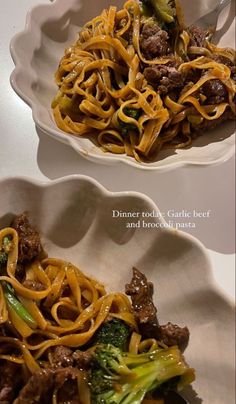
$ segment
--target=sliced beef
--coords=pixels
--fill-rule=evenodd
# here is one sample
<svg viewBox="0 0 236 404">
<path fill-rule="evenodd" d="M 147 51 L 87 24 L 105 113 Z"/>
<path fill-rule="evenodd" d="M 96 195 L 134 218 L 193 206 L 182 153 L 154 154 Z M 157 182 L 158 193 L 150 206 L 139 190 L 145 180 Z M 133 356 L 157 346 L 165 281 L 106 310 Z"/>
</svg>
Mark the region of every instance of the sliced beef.
<svg viewBox="0 0 236 404">
<path fill-rule="evenodd" d="M 185 77 L 185 84 L 191 83 L 194 84 L 198 82 L 198 80 L 200 80 L 202 73 L 203 72 L 199 69 L 190 69 L 187 73 Z"/>
<path fill-rule="evenodd" d="M 23 387 L 14 403 L 15 404 L 31 404 L 38 403 L 47 404 L 47 398 L 52 394 L 54 381 L 54 372 L 50 369 L 44 369 L 32 375 L 27 384 Z"/>
<path fill-rule="evenodd" d="M 58 391 L 57 394 L 57 403 L 60 404 L 81 404 L 81 401 L 79 400 L 78 393 L 78 376 L 80 376 L 80 371 L 77 369 L 71 367 L 67 367 L 69 368 L 60 369 L 55 372 L 54 384 L 54 388 L 56 387 Z"/>
<path fill-rule="evenodd" d="M 170 46 L 168 42 L 169 37 L 167 32 L 161 29 L 157 24 L 151 23 L 147 23 L 143 26 L 140 38 L 140 48 L 144 55 L 148 59 L 152 59 L 159 56 L 167 56 L 170 52 Z"/>
<path fill-rule="evenodd" d="M 225 65 L 232 68 L 233 64 L 230 59 L 224 56 L 216 54 L 213 54 L 212 57 L 217 63 L 220 63 Z"/>
<path fill-rule="evenodd" d="M 0 391 L 0 403 L 3 404 L 7 404 L 12 402 L 13 400 L 14 395 L 14 391 L 13 391 L 12 387 L 7 386 L 3 386 Z"/>
<path fill-rule="evenodd" d="M 186 403 L 185 399 L 180 396 L 177 392 L 171 391 L 167 393 L 164 398 L 164 403 L 167 404 L 186 404 Z"/>
<path fill-rule="evenodd" d="M 218 104 L 223 103 L 221 102 L 226 102 L 227 100 L 228 93 L 226 88 L 222 81 L 218 79 L 213 79 L 213 80 L 206 81 L 202 87 L 202 90 L 203 94 L 207 97 L 206 103 L 211 105 Z"/>
<path fill-rule="evenodd" d="M 21 372 L 19 372 L 19 366 L 13 363 L 6 361 L 1 361 L 0 364 L 0 404 L 8 404 L 12 403 L 14 399 L 17 395 L 20 388 L 22 382 L 21 377 Z"/>
<path fill-rule="evenodd" d="M 4 324 L 1 324 L 0 327 L 0 338 L 2 336 L 6 336 L 7 334 L 6 333 L 6 329 Z"/>
<path fill-rule="evenodd" d="M 153 284 L 150 282 L 148 282 L 146 276 L 137 269 L 133 267 L 133 276 L 130 284 L 127 284 L 125 288 L 125 293 L 131 297 L 132 305 L 133 312 L 138 324 L 140 332 L 145 338 L 152 337 L 160 338 L 160 332 L 159 325 L 157 317 L 157 310 L 153 302 Z"/>
<path fill-rule="evenodd" d="M 236 80 L 236 66 L 234 65 L 233 64 L 230 68 L 231 70 L 231 77 L 235 82 Z"/>
<path fill-rule="evenodd" d="M 148 22 L 143 25 L 141 35 L 143 39 L 147 39 L 151 37 L 156 35 L 156 34 L 160 32 L 161 29 L 158 24 L 157 24 L 153 22 Z"/>
<path fill-rule="evenodd" d="M 41 370 L 32 375 L 27 384 L 23 388 L 14 403 L 15 404 L 37 404 L 35 403 L 46 404 L 52 402 L 52 395 L 54 391 L 57 391 L 57 403 L 80 404 L 78 397 L 77 375 L 79 375 L 79 371 L 71 367 L 55 369 L 47 369 Z"/>
<path fill-rule="evenodd" d="M 51 360 L 52 364 L 56 366 L 63 367 L 73 366 L 73 362 L 74 362 L 72 355 L 73 355 L 73 351 L 69 348 L 64 346 L 57 346 L 51 354 Z"/>
<path fill-rule="evenodd" d="M 40 256 L 43 250 L 42 248 L 39 233 L 30 225 L 26 212 L 15 217 L 11 225 L 17 232 L 19 237 L 19 255 L 18 259 L 19 263 L 23 263 L 23 264 L 27 263 Z"/>
<path fill-rule="evenodd" d="M 160 327 L 161 331 L 161 339 L 165 345 L 170 346 L 176 345 L 181 349 L 179 350 L 184 351 L 188 344 L 189 340 L 190 333 L 187 327 L 182 328 L 169 322 L 165 325 L 161 325 Z"/>
<path fill-rule="evenodd" d="M 24 265 L 19 263 L 18 261 L 17 264 L 15 275 L 18 281 L 22 282 L 25 276 L 25 270 Z"/>
<path fill-rule="evenodd" d="M 51 362 L 53 367 L 64 367 L 73 366 L 79 369 L 83 370 L 88 369 L 93 357 L 92 353 L 88 351 L 84 351 L 76 350 L 74 353 L 70 348 L 63 346 L 57 346 L 54 350 L 53 352 L 50 352 L 50 356 L 51 356 L 50 360 Z"/>
<path fill-rule="evenodd" d="M 16 330 L 13 326 L 11 322 L 12 321 L 7 320 L 5 323 L 0 326 L 0 337 L 3 336 L 11 337 L 15 337 L 19 338 L 20 336 Z M 4 348 L 5 350 L 6 344 L 1 343 L 0 346 L 0 353 Z"/>
<path fill-rule="evenodd" d="M 24 286 L 29 289 L 37 291 L 41 291 L 45 289 L 44 285 L 38 281 L 29 280 L 25 280 L 23 283 L 23 287 Z"/>
<path fill-rule="evenodd" d="M 192 125 L 192 127 L 195 131 L 195 133 L 204 132 L 205 130 L 209 130 L 213 129 L 224 122 L 227 121 L 231 120 L 235 120 L 235 116 L 231 109 L 229 108 L 225 110 L 225 111 L 218 119 L 212 120 L 207 120 L 205 119 L 202 124 L 196 126 Z"/>
<path fill-rule="evenodd" d="M 157 402 L 164 402 L 164 404 L 186 404 L 186 402 L 177 392 L 173 391 L 168 391 L 167 385 L 165 383 L 165 388 L 167 389 L 163 389 L 165 391 L 160 391 L 161 389 L 157 389 L 156 391 L 152 392 L 151 398 L 157 400 Z M 172 378 L 172 382 L 173 384 L 176 379 L 176 381 L 179 379 Z M 170 384 L 169 382 L 168 386 L 169 388 L 169 384 Z"/>
<path fill-rule="evenodd" d="M 189 331 L 187 327 L 182 328 L 176 325 L 171 324 L 170 322 L 165 325 L 159 325 L 157 317 L 157 310 L 153 302 L 153 284 L 147 281 L 147 277 L 135 268 L 133 268 L 133 276 L 130 284 L 126 284 L 125 293 L 131 297 L 133 312 L 139 327 L 140 332 L 144 338 L 155 338 L 169 346 L 177 345 L 182 352 L 186 347 L 189 340 Z"/>
<path fill-rule="evenodd" d="M 235 82 L 236 80 L 236 64 L 235 66 L 236 61 L 235 59 L 234 63 L 228 58 L 224 56 L 215 54 L 211 57 L 217 62 L 223 64 L 229 67 L 231 71 L 231 77 Z"/>
<path fill-rule="evenodd" d="M 184 81 L 182 73 L 178 71 L 175 67 L 166 66 L 162 65 L 153 65 L 155 66 L 150 66 L 144 69 L 144 75 L 147 81 L 162 94 L 166 94 L 175 88 L 179 88 L 183 86 Z"/>
<path fill-rule="evenodd" d="M 190 46 L 199 47 L 205 47 L 206 43 L 206 39 L 207 31 L 206 31 L 199 27 L 193 25 L 188 28 L 188 32 L 190 36 Z"/>
<path fill-rule="evenodd" d="M 89 367 L 93 358 L 93 353 L 88 351 L 83 351 L 77 350 L 73 353 L 74 365 L 80 369 L 85 369 L 83 370 L 89 369 Z"/>
</svg>

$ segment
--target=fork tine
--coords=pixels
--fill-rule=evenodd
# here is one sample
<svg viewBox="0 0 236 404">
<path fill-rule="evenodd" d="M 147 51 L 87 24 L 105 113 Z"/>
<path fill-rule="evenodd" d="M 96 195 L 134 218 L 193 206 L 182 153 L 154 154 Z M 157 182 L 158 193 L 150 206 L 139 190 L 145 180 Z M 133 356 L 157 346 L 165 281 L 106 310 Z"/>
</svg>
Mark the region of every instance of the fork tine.
<svg viewBox="0 0 236 404">
<path fill-rule="evenodd" d="M 221 0 L 213 10 L 201 17 L 193 23 L 196 25 L 204 29 L 209 29 L 210 27 L 210 31 L 213 33 L 215 32 L 219 15 L 223 9 L 231 3 L 231 0 Z"/>
</svg>

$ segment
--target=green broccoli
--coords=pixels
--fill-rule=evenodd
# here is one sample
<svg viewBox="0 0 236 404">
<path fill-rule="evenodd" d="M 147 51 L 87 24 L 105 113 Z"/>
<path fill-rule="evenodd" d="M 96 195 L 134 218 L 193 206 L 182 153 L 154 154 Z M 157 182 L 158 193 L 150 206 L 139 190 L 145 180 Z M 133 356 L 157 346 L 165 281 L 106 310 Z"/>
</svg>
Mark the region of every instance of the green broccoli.
<svg viewBox="0 0 236 404">
<path fill-rule="evenodd" d="M 0 248 L 0 268 L 6 266 L 7 264 L 8 258 L 8 254 L 11 248 L 11 238 L 7 236 L 6 235 L 3 239 L 2 246 Z"/>
<path fill-rule="evenodd" d="M 173 23 L 175 20 L 176 10 L 175 5 L 175 1 L 171 0 L 142 0 L 141 2 L 144 15 L 150 15 L 150 11 L 151 9 L 155 12 L 157 19 L 164 23 Z"/>
<path fill-rule="evenodd" d="M 101 368 L 92 367 L 92 368 L 89 374 L 89 384 L 90 390 L 95 401 L 93 402 L 98 402 L 100 401 L 96 401 L 95 397 L 99 397 L 100 395 L 112 390 L 113 388 L 113 381 L 108 378 L 104 377 L 104 370 Z"/>
<path fill-rule="evenodd" d="M 6 266 L 8 258 L 8 256 L 5 251 L 1 251 L 0 254 L 0 268 Z"/>
<path fill-rule="evenodd" d="M 119 117 L 118 120 L 118 121 L 121 132 L 124 136 L 128 134 L 130 130 L 138 131 L 137 130 L 137 128 L 135 124 L 123 122 Z M 136 120 L 138 120 L 141 114 L 141 110 L 139 109 L 128 108 L 124 108 L 124 111 L 125 115 Z"/>
<path fill-rule="evenodd" d="M 140 109 L 128 108 L 129 107 L 125 108 L 124 109 L 124 113 L 128 116 L 136 120 L 138 120 L 140 116 Z"/>
<path fill-rule="evenodd" d="M 93 342 L 99 344 L 111 344 L 116 347 L 122 349 L 120 350 L 124 351 L 128 349 L 128 344 L 131 331 L 130 327 L 123 321 L 119 319 L 113 319 L 111 320 L 106 322 L 99 328 L 94 337 L 94 338 Z"/>
<path fill-rule="evenodd" d="M 110 345 L 98 345 L 94 353 L 94 359 L 88 382 L 91 392 L 92 400 L 92 404 L 140 404 L 147 393 L 156 390 L 172 379 L 174 380 L 178 390 L 180 390 L 186 385 L 191 383 L 194 379 L 194 370 L 187 365 L 179 349 L 175 346 L 165 349 L 161 348 L 154 351 L 140 354 L 123 353 L 120 349 Z"/>
</svg>

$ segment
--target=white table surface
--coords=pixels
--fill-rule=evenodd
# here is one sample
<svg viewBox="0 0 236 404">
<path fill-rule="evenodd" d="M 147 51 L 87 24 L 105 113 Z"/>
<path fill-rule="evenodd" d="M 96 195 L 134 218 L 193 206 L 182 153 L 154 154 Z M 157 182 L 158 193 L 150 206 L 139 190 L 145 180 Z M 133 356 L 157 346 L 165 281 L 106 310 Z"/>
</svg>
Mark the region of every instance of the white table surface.
<svg viewBox="0 0 236 404">
<path fill-rule="evenodd" d="M 219 166 L 203 167 L 187 167 L 164 173 L 154 172 L 143 172 L 130 167 L 121 165 L 111 166 L 99 165 L 88 161 L 79 156 L 67 146 L 55 141 L 36 130 L 31 114 L 31 109 L 15 94 L 10 85 L 9 78 L 14 66 L 9 51 L 9 44 L 12 37 L 18 32 L 24 28 L 25 20 L 28 9 L 37 4 L 39 0 L 8 0 L 1 2 L 0 25 L 0 167 L 0 178 L 19 175 L 47 181 L 71 174 L 83 174 L 93 177 L 110 190 L 115 191 L 133 190 L 145 193 L 154 200 L 162 212 L 167 213 L 169 209 L 178 212 L 184 210 L 193 214 L 194 210 L 200 212 L 209 212 L 209 217 L 195 220 L 195 229 L 187 228 L 186 230 L 201 240 L 208 250 L 213 264 L 213 274 L 217 283 L 228 296 L 235 298 L 235 162 L 234 157 Z M 50 0 L 41 0 L 41 3 L 46 3 Z M 181 218 L 182 222 L 187 220 Z"/>
</svg>

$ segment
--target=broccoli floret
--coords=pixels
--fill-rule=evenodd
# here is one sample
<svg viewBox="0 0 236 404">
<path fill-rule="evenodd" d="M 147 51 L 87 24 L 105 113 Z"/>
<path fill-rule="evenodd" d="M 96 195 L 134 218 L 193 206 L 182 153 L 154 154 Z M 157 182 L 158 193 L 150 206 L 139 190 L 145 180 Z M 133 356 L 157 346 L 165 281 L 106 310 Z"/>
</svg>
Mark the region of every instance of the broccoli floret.
<svg viewBox="0 0 236 404">
<path fill-rule="evenodd" d="M 177 389 L 180 390 L 186 385 L 191 383 L 194 379 L 194 370 L 187 365 L 179 349 L 175 346 L 165 349 L 161 348 L 154 351 L 140 354 L 123 353 L 120 349 L 110 345 L 99 345 L 94 352 L 94 360 L 90 374 L 89 385 L 91 392 L 92 400 L 92 404 L 140 404 L 147 393 L 155 390 L 162 386 L 171 379 L 178 380 Z"/>
<path fill-rule="evenodd" d="M 6 235 L 3 239 L 2 245 L 0 249 L 0 268 L 5 266 L 7 265 L 8 257 L 8 252 L 10 251 L 11 247 L 11 238 L 7 236 Z"/>
<path fill-rule="evenodd" d="M 128 346 L 128 343 L 131 331 L 129 326 L 123 321 L 118 319 L 113 319 L 111 320 L 106 322 L 100 327 L 95 335 L 93 343 L 94 342 L 98 344 L 111 344 L 116 347 L 121 349 L 123 351 L 127 350 Z"/>
<path fill-rule="evenodd" d="M 130 123 L 123 122 L 119 117 L 118 120 L 119 126 L 123 135 L 127 135 L 131 129 L 132 130 L 137 131 L 137 127 L 134 124 Z M 124 111 L 125 115 L 136 120 L 138 120 L 141 114 L 141 110 L 139 109 L 128 108 L 124 108 Z"/>
<path fill-rule="evenodd" d="M 173 23 L 175 19 L 176 11 L 175 5 L 175 1 L 171 0 L 142 0 L 141 3 L 142 3 L 143 13 L 146 15 L 150 15 L 150 9 L 153 9 L 158 19 L 159 20 L 164 23 Z"/>
<path fill-rule="evenodd" d="M 94 367 L 91 370 L 89 378 L 89 383 L 90 389 L 92 392 L 94 396 L 98 396 L 105 393 L 105 392 L 109 392 L 113 387 L 113 381 L 108 378 L 105 378 L 103 369 Z"/>
<path fill-rule="evenodd" d="M 124 108 L 124 113 L 128 116 L 134 119 L 138 120 L 140 116 L 140 109 L 126 108 Z"/>
<path fill-rule="evenodd" d="M 0 268 L 6 266 L 8 258 L 8 256 L 6 252 L 5 251 L 1 251 L 0 254 Z"/>
</svg>

